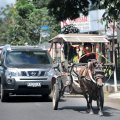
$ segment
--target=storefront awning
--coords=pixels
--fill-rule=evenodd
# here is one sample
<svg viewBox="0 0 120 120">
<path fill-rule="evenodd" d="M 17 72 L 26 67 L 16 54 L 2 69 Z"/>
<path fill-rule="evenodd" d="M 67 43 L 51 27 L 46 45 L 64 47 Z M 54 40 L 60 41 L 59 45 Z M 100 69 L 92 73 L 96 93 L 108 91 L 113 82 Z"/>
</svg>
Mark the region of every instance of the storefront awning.
<svg viewBox="0 0 120 120">
<path fill-rule="evenodd" d="M 85 42 L 94 43 L 105 43 L 110 42 L 104 37 L 106 36 L 102 36 L 93 34 L 60 34 L 58 35 L 48 41 L 50 42 L 54 42 L 61 43 L 65 42 L 76 43 L 87 43 Z"/>
</svg>

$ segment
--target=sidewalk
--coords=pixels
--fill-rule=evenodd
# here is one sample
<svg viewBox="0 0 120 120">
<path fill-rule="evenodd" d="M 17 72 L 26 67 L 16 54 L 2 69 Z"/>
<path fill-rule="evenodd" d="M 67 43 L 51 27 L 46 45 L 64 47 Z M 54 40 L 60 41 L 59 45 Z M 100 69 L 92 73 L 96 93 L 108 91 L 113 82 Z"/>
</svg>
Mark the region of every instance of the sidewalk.
<svg viewBox="0 0 120 120">
<path fill-rule="evenodd" d="M 118 86 L 118 91 L 116 93 L 114 90 L 114 85 L 106 85 L 104 88 L 105 92 L 108 92 L 109 93 L 108 98 L 119 99 L 120 99 L 120 83 Z"/>
<path fill-rule="evenodd" d="M 120 92 L 116 92 L 118 93 L 112 93 L 109 95 L 107 96 L 110 98 L 116 99 L 120 99 Z"/>
<path fill-rule="evenodd" d="M 110 79 L 112 80 L 109 80 L 106 84 L 105 82 L 104 90 L 108 92 L 109 93 L 108 98 L 116 99 L 120 99 L 120 80 L 117 81 L 117 85 L 118 91 L 116 93 L 114 90 L 114 80 Z"/>
</svg>

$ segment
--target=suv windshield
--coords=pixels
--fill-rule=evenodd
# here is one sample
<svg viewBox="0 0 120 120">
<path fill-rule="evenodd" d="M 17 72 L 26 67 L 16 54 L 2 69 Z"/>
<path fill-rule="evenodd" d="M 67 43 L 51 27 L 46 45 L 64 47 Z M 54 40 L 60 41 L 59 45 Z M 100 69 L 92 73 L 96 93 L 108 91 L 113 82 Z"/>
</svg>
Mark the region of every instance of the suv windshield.
<svg viewBox="0 0 120 120">
<path fill-rule="evenodd" d="M 48 55 L 47 52 L 48 51 L 8 51 L 6 55 L 6 60 L 5 62 L 7 66 L 11 66 L 24 65 L 33 65 L 46 64 L 50 64 L 50 60 Z"/>
</svg>

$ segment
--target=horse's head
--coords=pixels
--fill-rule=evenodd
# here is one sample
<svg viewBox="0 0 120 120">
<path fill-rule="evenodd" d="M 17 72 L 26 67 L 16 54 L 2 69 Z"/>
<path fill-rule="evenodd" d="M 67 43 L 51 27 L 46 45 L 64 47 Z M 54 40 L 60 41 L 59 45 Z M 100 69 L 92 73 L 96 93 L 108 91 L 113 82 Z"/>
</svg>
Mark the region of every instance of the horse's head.
<svg viewBox="0 0 120 120">
<path fill-rule="evenodd" d="M 102 86 L 103 86 L 104 82 L 104 71 L 100 69 L 95 69 L 94 73 L 95 71 L 94 78 L 96 81 L 96 82 L 99 87 Z"/>
<path fill-rule="evenodd" d="M 104 76 L 103 65 L 96 60 L 94 59 L 90 60 L 88 63 L 88 67 L 91 71 L 92 75 L 98 86 L 103 86 L 104 80 Z"/>
</svg>

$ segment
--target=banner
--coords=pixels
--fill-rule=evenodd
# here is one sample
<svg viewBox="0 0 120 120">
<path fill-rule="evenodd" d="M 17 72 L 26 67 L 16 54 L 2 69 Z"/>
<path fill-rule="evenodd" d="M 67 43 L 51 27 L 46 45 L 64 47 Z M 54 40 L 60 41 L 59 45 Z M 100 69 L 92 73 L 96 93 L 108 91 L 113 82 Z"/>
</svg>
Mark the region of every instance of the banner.
<svg viewBox="0 0 120 120">
<path fill-rule="evenodd" d="M 102 23 L 102 16 L 105 11 L 104 9 L 102 10 L 96 10 L 90 11 L 88 16 L 83 16 L 85 15 L 80 14 L 80 17 L 73 20 L 68 19 L 61 22 L 61 28 L 65 27 L 64 26 L 72 24 L 79 29 L 80 33 L 89 32 L 96 31 L 100 31 L 98 32 L 103 31 L 105 31 L 105 25 L 103 21 Z"/>
<path fill-rule="evenodd" d="M 89 17 L 87 16 L 82 16 L 76 19 L 72 20 L 67 19 L 67 20 L 61 22 L 61 28 L 65 27 L 64 26 L 72 24 L 80 30 L 80 32 L 85 32 L 89 31 Z"/>
</svg>

